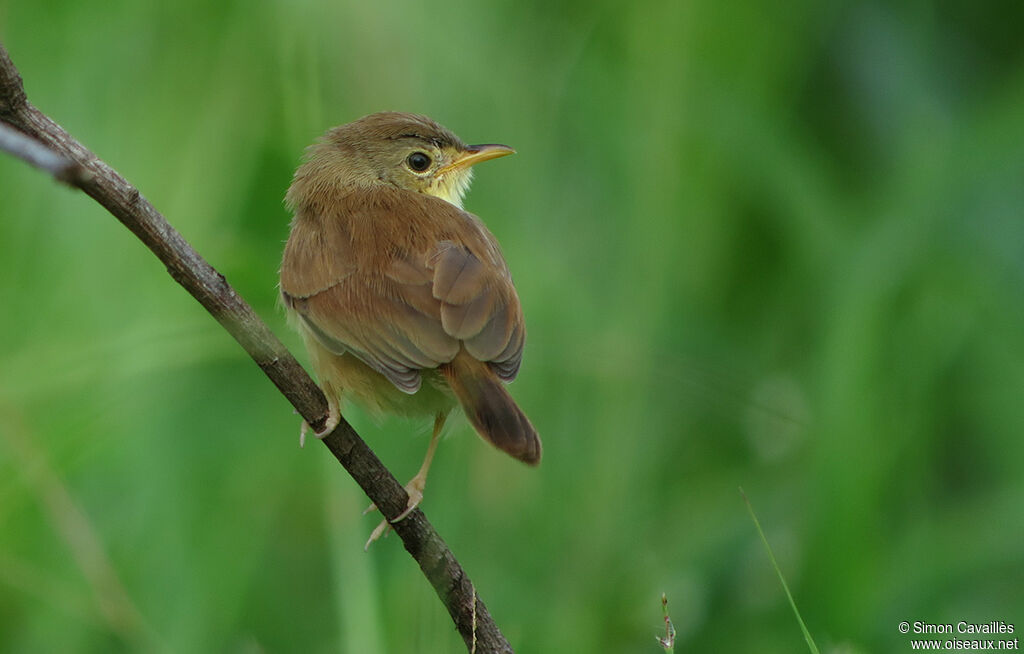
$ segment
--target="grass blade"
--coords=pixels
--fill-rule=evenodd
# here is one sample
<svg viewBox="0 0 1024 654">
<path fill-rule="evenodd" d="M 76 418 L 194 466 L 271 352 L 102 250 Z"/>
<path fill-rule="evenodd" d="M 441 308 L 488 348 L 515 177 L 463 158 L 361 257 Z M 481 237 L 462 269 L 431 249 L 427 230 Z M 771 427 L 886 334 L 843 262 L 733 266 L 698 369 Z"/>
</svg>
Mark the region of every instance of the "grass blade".
<svg viewBox="0 0 1024 654">
<path fill-rule="evenodd" d="M 742 496 L 763 544 L 770 558 L 772 564 L 777 574 L 787 598 L 810 650 L 814 654 L 820 654 L 818 649 L 800 614 L 775 557 L 749 500 L 741 486 L 739 490 Z"/>
</svg>

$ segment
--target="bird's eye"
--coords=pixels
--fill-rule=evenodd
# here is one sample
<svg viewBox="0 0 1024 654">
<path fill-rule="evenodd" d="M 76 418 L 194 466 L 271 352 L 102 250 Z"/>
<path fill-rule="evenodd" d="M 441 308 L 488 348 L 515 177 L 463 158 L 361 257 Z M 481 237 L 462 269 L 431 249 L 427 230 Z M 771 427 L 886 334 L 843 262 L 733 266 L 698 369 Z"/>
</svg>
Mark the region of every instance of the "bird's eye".
<svg viewBox="0 0 1024 654">
<path fill-rule="evenodd" d="M 422 152 L 414 152 L 408 156 L 406 161 L 410 169 L 416 172 L 424 172 L 431 164 L 431 157 Z"/>
</svg>

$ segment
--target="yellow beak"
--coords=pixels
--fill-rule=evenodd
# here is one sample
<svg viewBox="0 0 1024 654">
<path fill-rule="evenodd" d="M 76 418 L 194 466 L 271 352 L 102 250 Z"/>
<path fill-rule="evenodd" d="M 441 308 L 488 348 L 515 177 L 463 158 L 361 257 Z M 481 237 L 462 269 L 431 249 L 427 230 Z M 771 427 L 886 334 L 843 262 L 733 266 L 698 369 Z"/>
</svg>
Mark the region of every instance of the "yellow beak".
<svg viewBox="0 0 1024 654">
<path fill-rule="evenodd" d="M 508 146 L 499 144 L 483 144 L 468 146 L 466 150 L 457 158 L 449 164 L 438 170 L 437 174 L 442 175 L 456 169 L 467 168 L 481 162 L 515 153 L 515 150 Z"/>
</svg>

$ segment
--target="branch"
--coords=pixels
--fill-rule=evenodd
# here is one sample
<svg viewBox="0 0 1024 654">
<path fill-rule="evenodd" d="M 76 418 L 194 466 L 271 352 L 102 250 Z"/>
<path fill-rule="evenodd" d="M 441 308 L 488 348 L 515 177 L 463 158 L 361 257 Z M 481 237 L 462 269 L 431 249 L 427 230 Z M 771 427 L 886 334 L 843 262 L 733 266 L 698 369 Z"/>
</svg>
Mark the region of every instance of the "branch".
<svg viewBox="0 0 1024 654">
<path fill-rule="evenodd" d="M 0 148 L 49 172 L 58 179 L 82 190 L 103 206 L 139 238 L 165 265 L 169 273 L 236 339 L 304 419 L 314 428 L 322 428 L 327 419 L 327 402 L 322 392 L 290 353 L 220 273 L 216 272 L 140 193 L 120 175 L 27 101 L 22 81 L 4 46 L 0 43 L 0 120 L 16 130 L 0 125 Z M 470 652 L 491 653 L 512 653 L 511 647 L 500 632 L 463 569 L 419 508 L 392 526 L 445 605 Z M 385 516 L 391 521 L 403 512 L 409 499 L 403 488 L 344 419 L 323 442 Z"/>
<path fill-rule="evenodd" d="M 77 186 L 89 180 L 89 174 L 84 168 L 75 162 L 57 154 L 37 141 L 25 135 L 6 124 L 0 123 L 0 149 L 8 152 L 30 164 L 52 175 L 55 179 L 73 186 Z"/>
</svg>

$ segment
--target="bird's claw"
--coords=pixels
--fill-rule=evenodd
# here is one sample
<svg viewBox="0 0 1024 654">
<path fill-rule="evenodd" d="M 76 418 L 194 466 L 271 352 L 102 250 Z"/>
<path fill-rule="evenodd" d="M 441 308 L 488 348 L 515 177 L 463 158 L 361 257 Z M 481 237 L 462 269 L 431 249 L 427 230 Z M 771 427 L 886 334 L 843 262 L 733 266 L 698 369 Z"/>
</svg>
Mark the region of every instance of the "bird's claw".
<svg viewBox="0 0 1024 654">
<path fill-rule="evenodd" d="M 385 519 L 374 529 L 364 547 L 364 551 L 368 550 L 369 546 L 374 542 L 387 534 L 393 524 L 405 519 L 409 514 L 419 506 L 424 497 L 425 477 L 418 474 L 404 487 L 409 498 L 406 509 L 392 520 Z M 363 516 L 378 509 L 374 502 L 363 511 Z"/>
<path fill-rule="evenodd" d="M 314 430 L 314 435 L 321 440 L 325 438 L 333 432 L 340 422 L 340 411 L 337 402 L 333 400 L 328 400 L 328 416 L 323 428 L 318 431 Z M 307 432 L 312 429 L 308 422 L 303 420 L 300 430 L 300 448 L 304 448 Z"/>
</svg>

